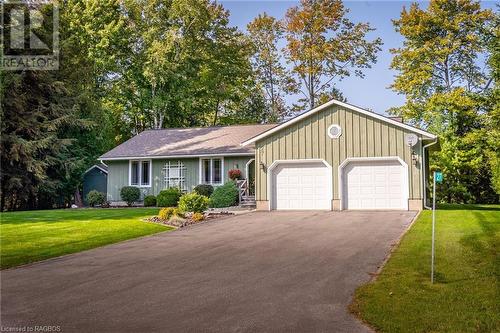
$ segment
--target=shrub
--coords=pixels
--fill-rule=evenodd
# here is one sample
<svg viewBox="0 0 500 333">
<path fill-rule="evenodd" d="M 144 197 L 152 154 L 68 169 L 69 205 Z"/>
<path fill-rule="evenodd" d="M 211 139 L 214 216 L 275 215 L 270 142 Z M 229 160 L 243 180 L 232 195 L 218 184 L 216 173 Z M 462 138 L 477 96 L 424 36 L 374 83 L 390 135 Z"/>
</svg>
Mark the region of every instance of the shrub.
<svg viewBox="0 0 500 333">
<path fill-rule="evenodd" d="M 179 210 L 185 212 L 198 212 L 200 213 L 204 211 L 208 208 L 209 199 L 205 196 L 192 192 L 184 195 L 180 198 L 179 203 Z"/>
<path fill-rule="evenodd" d="M 156 199 L 157 201 L 157 205 L 160 207 L 173 207 L 177 206 L 180 197 L 181 197 L 182 193 L 180 189 L 178 188 L 168 188 L 170 189 L 163 190 L 159 193 Z"/>
<path fill-rule="evenodd" d="M 238 190 L 235 183 L 233 181 L 229 181 L 223 185 L 216 188 L 210 198 L 210 206 L 216 208 L 233 206 L 237 203 L 238 199 Z"/>
<path fill-rule="evenodd" d="M 147 207 L 151 207 L 156 206 L 156 197 L 153 195 L 148 195 L 144 197 L 144 206 Z"/>
<path fill-rule="evenodd" d="M 106 202 L 106 198 L 104 193 L 94 190 L 92 190 L 87 194 L 86 199 L 89 206 L 93 207 L 97 205 L 104 205 Z"/>
<path fill-rule="evenodd" d="M 174 212 L 175 208 L 171 207 L 166 207 L 168 208 L 164 208 L 160 209 L 158 216 L 160 218 L 164 220 L 169 220 L 174 214 Z"/>
<path fill-rule="evenodd" d="M 140 192 L 139 188 L 132 186 L 126 186 L 122 188 L 120 192 L 121 199 L 126 202 L 128 206 L 131 206 L 132 204 L 140 199 Z"/>
<path fill-rule="evenodd" d="M 238 169 L 231 169 L 230 171 L 229 169 L 228 175 L 231 180 L 236 180 L 241 179 L 241 171 Z"/>
<path fill-rule="evenodd" d="M 199 184 L 192 190 L 195 192 L 201 195 L 203 195 L 207 197 L 210 197 L 214 190 L 213 186 L 208 184 Z"/>
<path fill-rule="evenodd" d="M 193 213 L 192 217 L 191 218 L 194 222 L 198 222 L 204 220 L 204 214 L 200 213 Z"/>
</svg>

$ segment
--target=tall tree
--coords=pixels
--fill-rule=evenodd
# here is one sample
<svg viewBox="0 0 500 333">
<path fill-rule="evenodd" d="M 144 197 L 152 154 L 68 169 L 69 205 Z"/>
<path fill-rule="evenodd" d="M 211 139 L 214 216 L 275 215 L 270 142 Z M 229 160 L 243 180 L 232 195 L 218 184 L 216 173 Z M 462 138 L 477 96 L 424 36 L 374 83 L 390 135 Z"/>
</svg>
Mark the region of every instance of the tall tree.
<svg viewBox="0 0 500 333">
<path fill-rule="evenodd" d="M 75 130 L 70 128 L 65 136 L 73 138 L 72 152 L 80 162 L 78 167 L 68 174 L 67 181 L 73 187 L 79 185 L 83 171 L 96 162 L 96 158 L 116 144 L 113 127 L 114 119 L 111 111 L 104 102 L 105 97 L 110 93 L 110 86 L 126 59 L 126 46 L 128 42 L 129 34 L 126 28 L 121 4 L 121 0 L 68 0 L 60 3 L 60 24 L 61 54 L 60 69 L 58 74 L 65 83 L 70 95 L 75 97 L 77 117 L 86 121 L 90 125 L 83 129 Z"/>
<path fill-rule="evenodd" d="M 381 50 L 382 41 L 379 37 L 368 41 L 367 34 L 374 30 L 368 23 L 354 23 L 346 17 L 348 11 L 344 6 L 341 0 L 301 0 L 300 5 L 289 9 L 286 14 L 285 23 L 285 33 L 287 41 L 286 52 L 286 57 L 292 64 L 292 69 L 302 87 L 301 91 L 304 97 L 302 101 L 311 108 L 316 106 L 321 93 L 328 90 L 333 84 L 335 80 L 340 80 L 352 74 L 363 78 L 363 69 L 369 68 L 376 60 L 376 53 Z"/>
<path fill-rule="evenodd" d="M 69 0 L 60 3 L 60 69 L 56 71 L 30 71 L 2 72 L 0 93 L 2 126 L 2 136 L 1 209 L 50 208 L 69 204 L 75 191 L 81 183 L 81 175 L 86 168 L 95 162 L 95 158 L 114 145 L 110 129 L 111 121 L 101 101 L 106 92 L 109 79 L 119 67 L 121 40 L 126 39 L 127 34 L 122 32 L 122 19 L 120 0 Z M 50 5 L 42 2 L 29 4 L 42 11 L 43 24 L 36 33 L 51 41 L 52 12 Z M 12 27 L 6 26 L 7 31 Z"/>
<path fill-rule="evenodd" d="M 267 123 L 277 122 L 275 116 L 272 112 L 267 103 L 265 94 L 259 85 L 254 85 L 254 87 L 248 90 L 240 91 L 241 95 L 229 102 L 224 108 L 221 113 L 219 123 L 223 125 L 244 124 Z"/>
<path fill-rule="evenodd" d="M 66 136 L 68 129 L 85 129 L 85 124 L 78 117 L 76 105 L 77 98 L 71 95 L 68 85 L 58 71 L 28 70 L 24 71 L 1 71 L 0 75 L 1 149 L 0 210 L 8 210 L 52 207 L 64 200 L 66 175 L 74 168 L 78 161 L 73 156 L 70 148 L 74 140 Z M 43 40 L 49 40 L 52 22 L 52 11 L 49 5 L 30 5 L 30 9 L 38 9 L 43 19 L 37 35 Z M 4 26 L 7 37 L 16 22 L 11 21 Z"/>
<path fill-rule="evenodd" d="M 252 58 L 254 73 L 258 82 L 264 89 L 271 113 L 272 121 L 277 121 L 288 116 L 289 111 L 284 100 L 284 96 L 289 93 L 293 92 L 297 89 L 287 68 L 283 65 L 282 54 L 278 46 L 278 42 L 283 38 L 284 32 L 282 22 L 264 13 L 262 13 L 246 26 L 250 37 L 254 45 L 255 52 Z"/>
<path fill-rule="evenodd" d="M 174 126 L 187 126 L 213 124 L 217 122 L 221 106 L 235 96 L 236 89 L 245 89 L 250 70 L 248 40 L 235 28 L 229 26 L 228 13 L 221 5 L 209 0 L 175 0 L 171 1 L 159 0 L 149 1 L 126 1 L 126 15 L 133 33 L 130 45 L 130 61 L 123 76 L 125 80 L 118 91 L 123 94 L 124 109 L 128 112 L 127 118 L 137 121 L 136 132 L 148 128 L 160 128 Z"/>
<path fill-rule="evenodd" d="M 500 102 L 500 10 L 500 5 L 497 5 L 497 9 L 492 26 L 484 26 L 485 42 L 488 48 L 489 56 L 488 65 L 491 70 L 490 83 L 488 84 L 491 88 L 484 90 L 484 102 L 485 106 L 484 119 L 485 117 L 483 133 L 478 134 L 481 138 L 486 138 L 486 153 L 489 159 L 491 174 L 491 180 L 492 186 L 497 194 L 500 195 Z"/>
<path fill-rule="evenodd" d="M 487 149 L 487 136 L 477 135 L 483 132 L 488 118 L 494 112 L 493 103 L 487 103 L 487 96 L 493 85 L 491 69 L 481 59 L 490 57 L 485 36 L 492 31 L 493 13 L 489 10 L 482 10 L 479 2 L 468 0 L 451 1 L 443 0 L 432 0 L 427 9 L 422 9 L 415 2 L 408 10 L 403 9 L 400 19 L 394 21 L 395 28 L 405 39 L 401 48 L 391 50 L 395 55 L 391 65 L 398 73 L 392 86 L 394 90 L 406 96 L 407 100 L 403 107 L 393 109 L 392 113 L 398 114 L 418 125 L 440 134 L 441 144 L 441 151 L 432 156 L 432 163 L 434 167 L 442 169 L 447 177 L 442 193 L 443 200 L 457 202 L 488 202 L 498 200 L 491 186 L 491 171 L 489 167 Z"/>
</svg>

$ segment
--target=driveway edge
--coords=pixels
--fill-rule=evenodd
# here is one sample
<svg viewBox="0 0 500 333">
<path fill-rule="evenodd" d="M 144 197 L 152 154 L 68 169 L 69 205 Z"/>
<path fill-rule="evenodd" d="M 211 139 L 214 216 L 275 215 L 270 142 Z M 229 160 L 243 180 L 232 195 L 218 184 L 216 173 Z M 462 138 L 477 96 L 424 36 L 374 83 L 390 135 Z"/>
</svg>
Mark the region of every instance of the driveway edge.
<svg viewBox="0 0 500 333">
<path fill-rule="evenodd" d="M 372 276 L 368 282 L 366 283 L 370 283 L 375 280 L 380 274 L 382 270 L 385 266 L 386 264 L 392 256 L 393 252 L 398 248 L 403 238 L 411 228 L 414 224 L 420 215 L 421 211 L 418 211 L 417 213 L 409 224 L 397 240 L 393 243 L 391 245 L 389 252 L 377 270 Z"/>
<path fill-rule="evenodd" d="M 354 305 L 356 301 L 356 294 L 357 290 L 363 286 L 371 283 L 376 280 L 387 263 L 392 256 L 393 252 L 398 248 L 403 238 L 411 228 L 417 220 L 423 210 L 417 211 L 417 213 L 397 240 L 393 243 L 391 245 L 389 252 L 375 273 L 371 274 L 370 279 L 365 283 L 357 287 L 354 291 L 352 299 L 348 307 L 349 312 L 359 321 L 366 327 L 373 332 L 378 332 L 371 324 L 367 322 L 360 316 L 358 311 L 354 310 Z"/>
</svg>

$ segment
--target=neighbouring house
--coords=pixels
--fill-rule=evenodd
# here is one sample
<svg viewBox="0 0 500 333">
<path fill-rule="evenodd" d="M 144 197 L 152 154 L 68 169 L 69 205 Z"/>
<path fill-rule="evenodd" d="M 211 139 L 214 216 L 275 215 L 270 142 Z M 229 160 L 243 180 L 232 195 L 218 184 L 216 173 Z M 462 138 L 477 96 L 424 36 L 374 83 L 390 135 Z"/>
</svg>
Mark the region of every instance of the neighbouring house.
<svg viewBox="0 0 500 333">
<path fill-rule="evenodd" d="M 101 156 L 101 160 L 108 165 L 108 201 L 119 203 L 119 190 L 126 185 L 138 186 L 144 194 L 157 194 L 164 188 L 179 186 L 187 192 L 200 183 L 217 186 L 227 181 L 227 171 L 234 168 L 240 169 L 254 192 L 258 210 L 316 210 L 377 209 L 419 210 L 424 207 L 428 174 L 428 149 L 437 149 L 437 136 L 394 119 L 337 100 L 333 100 L 278 125 L 249 125 L 218 127 L 154 130 L 145 131 Z"/>
<path fill-rule="evenodd" d="M 108 167 L 103 164 L 96 164 L 91 167 L 84 172 L 83 177 L 83 201 L 86 206 L 88 201 L 86 201 L 87 195 L 90 191 L 95 190 L 102 193 L 107 194 L 107 189 Z"/>
</svg>

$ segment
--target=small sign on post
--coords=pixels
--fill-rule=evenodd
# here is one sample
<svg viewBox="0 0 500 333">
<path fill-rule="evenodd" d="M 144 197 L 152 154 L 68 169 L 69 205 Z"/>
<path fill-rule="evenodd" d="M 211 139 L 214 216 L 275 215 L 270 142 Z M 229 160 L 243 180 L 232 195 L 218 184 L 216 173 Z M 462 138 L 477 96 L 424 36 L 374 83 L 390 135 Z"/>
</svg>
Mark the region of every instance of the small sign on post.
<svg viewBox="0 0 500 333">
<path fill-rule="evenodd" d="M 442 183 L 443 179 L 443 175 L 442 172 L 436 171 L 435 174 L 435 179 L 437 183 Z"/>
<path fill-rule="evenodd" d="M 435 171 L 433 175 L 433 202 L 432 223 L 432 233 L 431 266 L 431 283 L 435 282 L 434 281 L 434 267 L 435 239 L 435 214 L 436 206 L 435 208 L 436 202 L 436 183 L 442 183 L 443 179 L 443 174 L 439 171 Z"/>
</svg>

